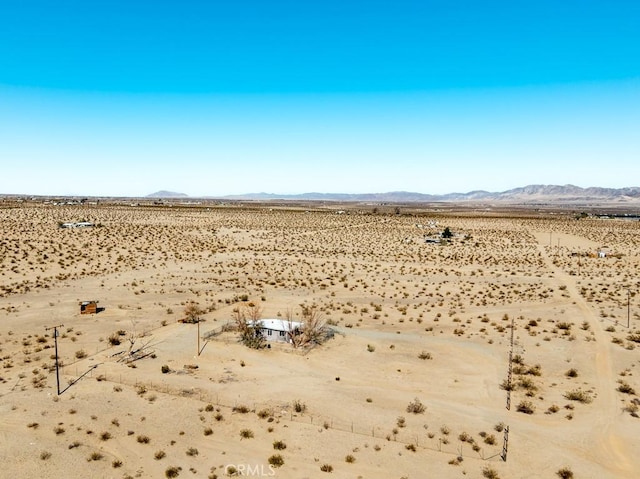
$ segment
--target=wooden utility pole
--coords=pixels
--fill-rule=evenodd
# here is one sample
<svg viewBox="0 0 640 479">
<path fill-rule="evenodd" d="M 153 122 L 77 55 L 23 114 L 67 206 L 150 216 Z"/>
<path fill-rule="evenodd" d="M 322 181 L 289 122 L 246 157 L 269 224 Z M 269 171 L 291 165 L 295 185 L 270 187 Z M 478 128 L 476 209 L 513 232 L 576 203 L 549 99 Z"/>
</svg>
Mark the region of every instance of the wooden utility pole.
<svg viewBox="0 0 640 479">
<path fill-rule="evenodd" d="M 56 379 L 57 381 L 57 395 L 60 395 L 60 386 L 59 371 L 58 348 L 57 342 L 58 332 L 58 328 L 65 326 L 61 324 L 56 326 L 45 328 L 46 331 L 53 329 L 54 333 L 55 356 Z"/>
<path fill-rule="evenodd" d="M 630 326 L 630 289 L 627 289 L 628 296 L 627 305 L 627 327 L 629 330 Z"/>
</svg>

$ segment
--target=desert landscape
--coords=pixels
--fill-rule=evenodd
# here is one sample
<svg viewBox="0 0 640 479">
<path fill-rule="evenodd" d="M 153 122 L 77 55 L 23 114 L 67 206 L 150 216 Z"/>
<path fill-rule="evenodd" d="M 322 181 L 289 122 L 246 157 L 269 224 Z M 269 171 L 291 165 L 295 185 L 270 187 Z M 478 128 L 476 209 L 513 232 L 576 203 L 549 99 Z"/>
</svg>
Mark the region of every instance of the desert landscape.
<svg viewBox="0 0 640 479">
<path fill-rule="evenodd" d="M 0 418 L 0 455 L 4 477 L 91 478 L 231 477 L 322 478 L 636 478 L 640 469 L 640 382 L 638 375 L 640 337 L 639 222 L 569 209 L 409 206 L 311 202 L 305 203 L 106 201 L 72 204 L 4 199 L 0 204 Z M 327 340 L 298 345 L 270 342 L 254 349 L 239 341 L 238 317 L 306 320 L 312 315 L 330 334 Z M 97 301 L 98 313 L 80 314 L 83 301 Z M 82 227 L 60 227 L 75 222 L 90 223 Z"/>
</svg>

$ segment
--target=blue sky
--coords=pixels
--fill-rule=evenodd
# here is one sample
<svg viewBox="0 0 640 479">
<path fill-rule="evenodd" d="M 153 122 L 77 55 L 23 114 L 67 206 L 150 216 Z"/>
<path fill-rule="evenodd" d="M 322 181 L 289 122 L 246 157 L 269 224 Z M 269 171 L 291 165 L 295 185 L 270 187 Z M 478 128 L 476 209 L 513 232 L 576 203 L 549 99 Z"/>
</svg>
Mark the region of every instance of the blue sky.
<svg viewBox="0 0 640 479">
<path fill-rule="evenodd" d="M 198 1 L 6 1 L 0 8 L 0 193 L 142 196 L 160 189 L 210 196 L 266 191 L 271 193 L 416 191 L 431 194 L 480 189 L 498 191 L 534 183 L 616 187 L 640 185 L 640 2 L 545 1 L 478 2 L 462 1 Z"/>
</svg>

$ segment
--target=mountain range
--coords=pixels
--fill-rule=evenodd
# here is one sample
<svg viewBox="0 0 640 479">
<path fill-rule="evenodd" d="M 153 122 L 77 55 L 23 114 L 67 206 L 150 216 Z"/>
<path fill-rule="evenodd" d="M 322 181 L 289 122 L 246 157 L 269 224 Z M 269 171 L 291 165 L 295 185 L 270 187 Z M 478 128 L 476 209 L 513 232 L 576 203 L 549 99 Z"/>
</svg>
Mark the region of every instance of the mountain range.
<svg viewBox="0 0 640 479">
<path fill-rule="evenodd" d="M 468 201 L 522 203 L 554 202 L 559 201 L 571 203 L 588 201 L 603 202 L 640 202 L 640 187 L 610 188 L 593 187 L 583 188 L 572 185 L 529 185 L 500 192 L 493 192 L 478 190 L 465 193 L 451 193 L 440 195 L 435 195 L 413 192 L 399 191 L 383 193 L 351 194 L 329 193 L 319 193 L 315 192 L 293 195 L 282 195 L 266 193 L 261 193 L 227 196 L 226 199 L 265 200 L 307 200 L 377 202 L 459 202 Z"/>
<path fill-rule="evenodd" d="M 640 187 L 611 188 L 593 187 L 584 188 L 573 185 L 530 185 L 499 192 L 492 192 L 481 190 L 477 190 L 465 193 L 452 193 L 437 195 L 403 191 L 398 191 L 382 193 L 367 193 L 357 194 L 312 192 L 299 194 L 249 193 L 248 194 L 207 197 L 234 200 L 256 200 L 260 201 L 279 200 L 318 201 L 337 201 L 407 203 L 414 202 L 494 202 L 517 203 L 535 203 L 558 202 L 573 203 L 596 202 L 631 203 L 640 202 Z M 151 198 L 188 198 L 187 194 L 168 191 L 159 191 L 147 196 Z"/>
</svg>

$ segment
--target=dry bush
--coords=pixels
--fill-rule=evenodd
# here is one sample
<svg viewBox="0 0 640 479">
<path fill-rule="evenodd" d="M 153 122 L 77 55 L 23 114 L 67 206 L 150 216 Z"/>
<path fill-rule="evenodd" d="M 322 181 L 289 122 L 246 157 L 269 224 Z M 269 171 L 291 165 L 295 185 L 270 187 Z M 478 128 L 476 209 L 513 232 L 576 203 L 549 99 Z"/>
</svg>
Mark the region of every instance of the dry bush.
<svg viewBox="0 0 640 479">
<path fill-rule="evenodd" d="M 193 447 L 189 447 L 186 451 L 186 455 L 192 457 L 197 456 L 199 453 L 198 449 Z"/>
<path fill-rule="evenodd" d="M 562 468 L 556 472 L 556 475 L 560 477 L 562 479 L 571 479 L 575 476 L 574 475 L 570 468 L 566 467 Z"/>
<path fill-rule="evenodd" d="M 268 463 L 272 466 L 276 468 L 280 467 L 284 464 L 284 460 L 281 454 L 274 454 L 268 458 Z"/>
<path fill-rule="evenodd" d="M 205 312 L 197 303 L 192 301 L 187 304 L 184 309 L 183 313 L 185 317 L 183 320 L 184 323 L 192 323 L 194 324 L 200 321 L 200 316 Z"/>
<path fill-rule="evenodd" d="M 577 389 L 566 392 L 564 395 L 565 398 L 572 401 L 576 401 L 585 404 L 592 402 L 592 398 L 589 393 L 580 389 Z"/>
<path fill-rule="evenodd" d="M 634 395 L 636 394 L 634 388 L 626 382 L 621 380 L 620 379 L 619 384 L 619 385 L 617 389 L 619 392 L 627 394 Z"/>
<path fill-rule="evenodd" d="M 425 412 L 426 408 L 421 402 L 419 398 L 415 398 L 414 401 L 410 402 L 407 407 L 406 410 L 407 412 L 415 414 L 421 414 Z"/>
<path fill-rule="evenodd" d="M 483 477 L 487 479 L 500 479 L 498 474 L 497 471 L 490 466 L 485 466 L 482 471 Z"/>
<path fill-rule="evenodd" d="M 282 440 L 278 440 L 273 442 L 273 448 L 276 450 L 282 450 L 286 449 L 287 446 L 286 445 Z"/>
<path fill-rule="evenodd" d="M 165 477 L 169 479 L 175 478 L 179 476 L 179 474 L 182 469 L 181 467 L 173 466 L 169 466 L 165 471 Z"/>
<path fill-rule="evenodd" d="M 432 359 L 432 354 L 428 352 L 422 351 L 418 356 L 418 358 L 424 360 L 428 360 Z"/>
<path fill-rule="evenodd" d="M 516 410 L 523 413 L 528 414 L 533 414 L 535 410 L 535 408 L 532 403 L 531 401 L 527 401 L 523 400 L 517 406 Z"/>
</svg>

